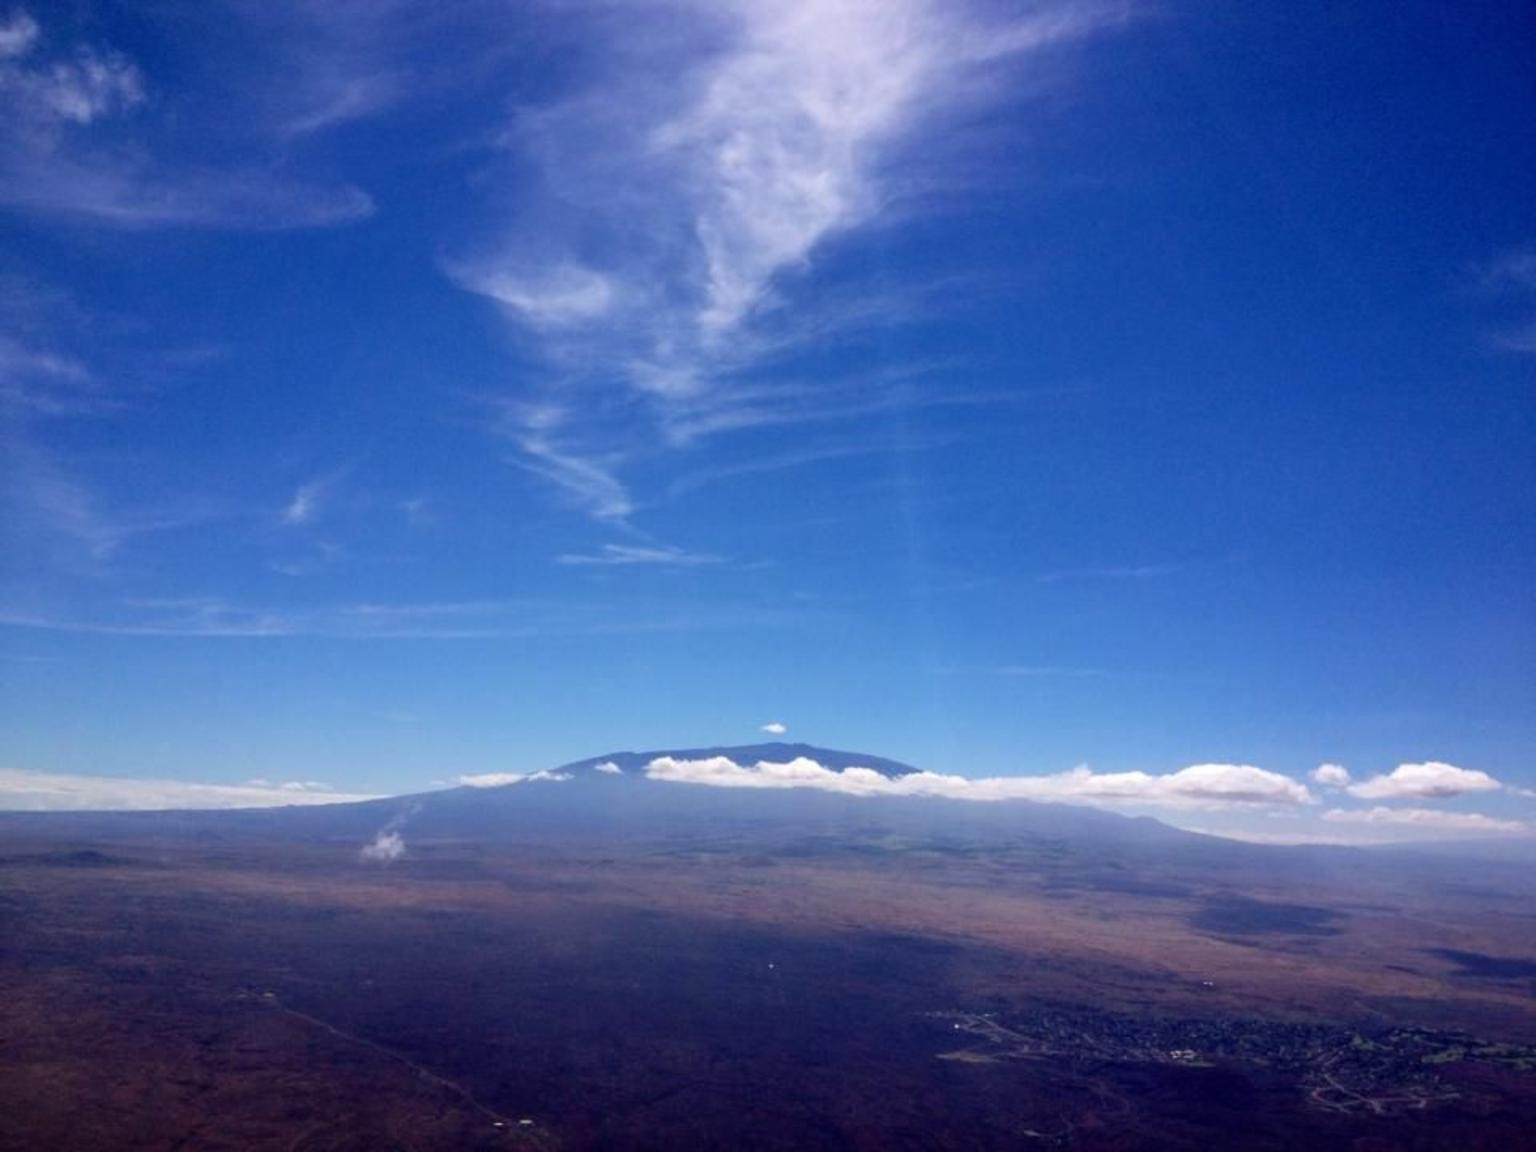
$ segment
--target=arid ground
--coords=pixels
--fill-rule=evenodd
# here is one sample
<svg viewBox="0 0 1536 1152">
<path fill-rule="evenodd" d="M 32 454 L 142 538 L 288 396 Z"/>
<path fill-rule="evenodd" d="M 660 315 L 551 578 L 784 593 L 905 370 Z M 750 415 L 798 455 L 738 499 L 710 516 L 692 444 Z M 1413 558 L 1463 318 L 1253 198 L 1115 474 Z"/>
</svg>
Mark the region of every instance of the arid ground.
<svg viewBox="0 0 1536 1152">
<path fill-rule="evenodd" d="M 773 828 L 716 836 L 418 837 L 387 867 L 361 862 L 356 838 L 218 825 L 90 822 L 0 817 L 0 1149 L 10 1150 L 661 1148 L 1536 1148 L 1536 915 L 1532 882 L 1513 866 L 1342 852 L 1301 854 L 1200 842 L 1113 848 L 1043 835 L 922 836 L 873 824 L 835 836 Z"/>
</svg>

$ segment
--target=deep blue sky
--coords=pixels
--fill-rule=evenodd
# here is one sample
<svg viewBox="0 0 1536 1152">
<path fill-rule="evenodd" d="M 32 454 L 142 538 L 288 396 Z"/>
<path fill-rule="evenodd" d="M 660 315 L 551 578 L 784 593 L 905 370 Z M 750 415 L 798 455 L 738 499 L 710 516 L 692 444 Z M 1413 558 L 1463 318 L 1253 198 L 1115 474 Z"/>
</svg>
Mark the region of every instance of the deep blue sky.
<svg viewBox="0 0 1536 1152">
<path fill-rule="evenodd" d="M 142 2 L 0 9 L 0 380 L 5 461 L 0 601 L 0 769 L 197 781 L 320 780 L 348 793 L 414 790 L 465 774 L 526 771 L 610 749 L 750 742 L 769 721 L 808 741 L 884 754 L 959 775 L 1172 772 L 1196 763 L 1253 765 L 1300 780 L 1325 761 L 1364 777 L 1431 760 L 1536 787 L 1536 13 L 1520 3 L 992 5 L 898 3 L 459 5 Z M 1487 787 L 1449 807 L 1525 821 L 1531 800 Z"/>
</svg>

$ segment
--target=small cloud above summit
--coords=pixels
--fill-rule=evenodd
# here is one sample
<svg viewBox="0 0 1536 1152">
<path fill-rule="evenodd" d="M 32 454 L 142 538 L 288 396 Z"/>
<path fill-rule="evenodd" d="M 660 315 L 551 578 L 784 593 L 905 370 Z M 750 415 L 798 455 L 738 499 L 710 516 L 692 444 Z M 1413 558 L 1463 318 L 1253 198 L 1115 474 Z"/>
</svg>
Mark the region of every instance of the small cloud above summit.
<svg viewBox="0 0 1536 1152">
<path fill-rule="evenodd" d="M 772 735 L 782 735 L 786 734 L 788 730 L 787 725 L 776 721 L 763 724 L 759 730 Z"/>
</svg>

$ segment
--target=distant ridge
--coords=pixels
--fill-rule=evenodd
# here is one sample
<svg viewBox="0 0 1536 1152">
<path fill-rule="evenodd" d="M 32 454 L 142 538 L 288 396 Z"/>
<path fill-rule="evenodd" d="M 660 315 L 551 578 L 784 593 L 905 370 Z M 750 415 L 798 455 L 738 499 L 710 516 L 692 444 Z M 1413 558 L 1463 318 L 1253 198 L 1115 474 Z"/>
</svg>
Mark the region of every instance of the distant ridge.
<svg viewBox="0 0 1536 1152">
<path fill-rule="evenodd" d="M 801 758 L 812 760 L 827 768 L 838 770 L 854 767 L 868 768 L 893 779 L 920 771 L 911 765 L 881 757 L 824 748 L 803 743 L 768 742 L 761 744 L 680 749 L 666 749 L 643 752 L 623 751 L 589 758 L 562 766 L 555 772 L 580 776 L 594 772 L 599 764 L 612 763 L 627 773 L 640 772 L 653 760 L 663 757 L 685 760 L 696 760 L 723 757 L 746 767 L 762 761 L 782 763 Z"/>
</svg>

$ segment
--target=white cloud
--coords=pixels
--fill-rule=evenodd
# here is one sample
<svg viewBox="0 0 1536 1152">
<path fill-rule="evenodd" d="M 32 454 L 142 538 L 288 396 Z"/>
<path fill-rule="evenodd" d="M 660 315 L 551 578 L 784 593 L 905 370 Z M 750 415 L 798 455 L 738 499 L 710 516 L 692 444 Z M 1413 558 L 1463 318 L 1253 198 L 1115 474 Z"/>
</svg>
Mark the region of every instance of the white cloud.
<svg viewBox="0 0 1536 1152">
<path fill-rule="evenodd" d="M 1340 765 L 1328 763 L 1320 765 L 1311 774 L 1313 781 L 1328 787 L 1341 788 L 1351 783 L 1351 776 L 1347 769 Z"/>
<path fill-rule="evenodd" d="M 363 847 L 360 851 L 361 858 L 365 861 L 385 864 L 395 861 L 405 854 L 406 850 L 404 839 L 397 831 L 380 831 L 372 843 Z"/>
<path fill-rule="evenodd" d="M 1141 772 L 1097 773 L 1085 767 L 1054 775 L 972 778 L 921 771 L 892 779 L 872 769 L 854 766 L 836 771 L 804 757 L 785 763 L 764 762 L 740 766 L 724 756 L 690 761 L 663 756 L 647 764 L 646 773 L 650 779 L 724 787 L 779 789 L 810 788 L 861 796 L 928 796 L 981 801 L 1021 799 L 1119 806 L 1150 806 L 1180 808 L 1219 807 L 1234 805 L 1299 805 L 1313 802 L 1306 785 L 1283 775 L 1248 765 L 1202 764 L 1160 776 Z"/>
<path fill-rule="evenodd" d="M 1016 61 L 1123 19 L 1122 11 L 1087 3 L 1044 3 L 1010 19 L 981 14 L 966 4 L 918 0 L 787 0 L 772 3 L 728 2 L 670 9 L 665 37 L 625 24 L 615 37 L 598 21 L 585 44 L 601 85 L 545 107 L 521 109 L 506 143 L 543 178 L 515 188 L 541 187 L 548 194 L 518 205 L 518 226 L 502 230 L 492 249 L 453 260 L 448 272 L 461 286 L 489 297 L 534 336 L 551 369 L 546 391 L 586 417 L 578 428 L 527 424 L 510 435 L 539 469 L 578 493 L 593 516 L 615 518 L 612 488 L 629 457 L 656 446 L 635 424 L 655 420 L 663 444 L 756 424 L 837 417 L 842 380 L 817 380 L 811 405 L 790 382 L 780 389 L 748 380 L 753 370 L 825 334 L 825 319 L 803 301 L 795 283 L 830 244 L 876 221 L 924 174 L 919 149 L 957 110 L 990 94 L 1004 60 Z M 622 427 L 605 427 L 594 450 L 591 424 L 606 421 Z M 572 462 L 591 464 L 603 479 L 570 467 Z M 858 319 L 864 325 L 890 322 L 883 313 Z"/>
<path fill-rule="evenodd" d="M 178 780 L 110 777 L 0 769 L 0 809 L 31 811 L 64 810 L 148 810 L 248 808 L 343 803 L 377 798 L 369 795 L 335 792 L 316 782 L 289 782 L 281 785 L 258 780 L 237 785 L 207 784 Z"/>
<path fill-rule="evenodd" d="M 1331 823 L 1380 826 L 1434 836 L 1446 833 L 1469 834 L 1510 834 L 1528 831 L 1528 825 L 1519 821 L 1495 818 L 1482 814 L 1418 808 L 1395 808 L 1378 806 L 1368 809 L 1333 809 L 1324 813 L 1322 819 Z"/>
<path fill-rule="evenodd" d="M 594 770 L 601 773 L 614 775 L 623 774 L 623 769 L 618 765 L 611 761 L 607 761 L 594 766 Z"/>
<path fill-rule="evenodd" d="M 547 770 L 541 770 L 529 773 L 488 773 L 456 776 L 453 781 L 458 785 L 475 788 L 493 788 L 529 782 L 563 782 L 571 779 L 570 774 Z"/>
<path fill-rule="evenodd" d="M 564 565 L 587 566 L 610 566 L 649 565 L 679 567 L 689 567 L 721 563 L 723 558 L 712 554 L 691 552 L 672 546 L 641 546 L 605 544 L 597 554 L 563 554 L 557 558 L 557 562 Z"/>
<path fill-rule="evenodd" d="M 760 730 L 771 735 L 784 735 L 788 730 L 785 724 L 778 722 L 770 722 L 762 725 Z"/>
<path fill-rule="evenodd" d="M 1444 799 L 1471 793 L 1498 791 L 1503 785 L 1485 772 L 1465 769 L 1441 762 L 1401 764 L 1391 774 L 1375 776 L 1347 787 L 1348 794 L 1363 799 Z"/>
</svg>

